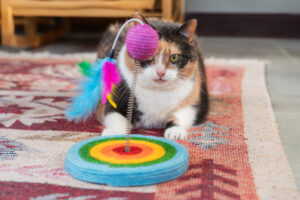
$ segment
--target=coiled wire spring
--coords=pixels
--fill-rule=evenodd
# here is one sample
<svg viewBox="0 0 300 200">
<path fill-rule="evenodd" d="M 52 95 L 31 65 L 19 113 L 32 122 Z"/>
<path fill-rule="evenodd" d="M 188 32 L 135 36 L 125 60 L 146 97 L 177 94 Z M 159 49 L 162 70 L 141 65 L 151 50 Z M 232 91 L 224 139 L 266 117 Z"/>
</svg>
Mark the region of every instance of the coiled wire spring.
<svg viewBox="0 0 300 200">
<path fill-rule="evenodd" d="M 134 93 L 136 86 L 138 72 L 140 65 L 140 61 L 136 60 L 135 63 L 135 67 L 134 71 L 130 88 L 130 92 L 129 96 L 128 105 L 126 116 L 127 121 L 126 128 L 126 139 L 125 152 L 129 152 L 130 150 L 130 136 L 132 125 L 132 117 L 134 105 L 135 98 Z"/>
</svg>

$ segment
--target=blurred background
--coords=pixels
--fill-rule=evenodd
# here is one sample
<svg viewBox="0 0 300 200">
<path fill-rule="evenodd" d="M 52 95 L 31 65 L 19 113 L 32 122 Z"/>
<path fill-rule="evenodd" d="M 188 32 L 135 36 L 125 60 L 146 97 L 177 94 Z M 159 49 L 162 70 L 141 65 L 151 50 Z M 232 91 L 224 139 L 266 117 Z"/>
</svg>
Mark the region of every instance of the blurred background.
<svg viewBox="0 0 300 200">
<path fill-rule="evenodd" d="M 195 18 L 198 20 L 198 26 L 197 33 L 201 36 L 255 37 L 272 38 L 300 38 L 300 19 L 299 15 L 300 9 L 300 0 L 255 0 L 251 1 L 243 0 L 162 0 L 78 0 L 74 1 L 70 0 L 1 0 L 1 42 L 3 46 L 22 48 L 36 48 L 50 43 L 67 36 L 81 33 L 86 34 L 90 34 L 90 39 L 93 37 L 98 40 L 105 28 L 108 24 L 116 21 L 121 22 L 133 16 L 135 12 L 140 12 L 146 17 L 154 17 L 181 23 L 185 20 Z M 79 36 L 79 40 L 88 38 Z"/>
<path fill-rule="evenodd" d="M 131 18 L 137 10 L 146 17 L 154 17 L 181 23 L 185 20 L 194 18 L 198 20 L 197 34 L 199 35 L 205 57 L 240 58 L 248 58 L 266 60 L 270 62 L 267 68 L 267 84 L 286 154 L 296 178 L 298 188 L 300 184 L 300 88 L 300 0 L 176 0 L 51 0 L 1 0 L 1 42 L 0 51 L 13 52 L 27 51 L 34 52 L 41 52 L 45 51 L 58 54 L 71 53 L 96 52 L 101 34 L 109 23 L 122 22 L 126 19 Z"/>
</svg>

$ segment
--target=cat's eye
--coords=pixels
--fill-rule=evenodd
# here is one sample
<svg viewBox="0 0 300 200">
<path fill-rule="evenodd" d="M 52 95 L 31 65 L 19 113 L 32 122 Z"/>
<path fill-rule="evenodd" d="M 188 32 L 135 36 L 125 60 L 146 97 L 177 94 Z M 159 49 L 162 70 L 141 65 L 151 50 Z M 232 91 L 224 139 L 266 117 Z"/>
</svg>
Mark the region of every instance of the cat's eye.
<svg viewBox="0 0 300 200">
<path fill-rule="evenodd" d="M 171 56 L 170 54 L 169 61 L 174 64 L 179 60 L 179 55 L 175 54 L 172 54 Z"/>
<path fill-rule="evenodd" d="M 146 61 L 151 62 L 154 60 L 154 56 L 151 57 Z"/>
<path fill-rule="evenodd" d="M 141 67 L 143 68 L 150 65 L 154 60 L 154 56 L 153 56 L 148 59 L 144 61 L 141 61 Z"/>
</svg>

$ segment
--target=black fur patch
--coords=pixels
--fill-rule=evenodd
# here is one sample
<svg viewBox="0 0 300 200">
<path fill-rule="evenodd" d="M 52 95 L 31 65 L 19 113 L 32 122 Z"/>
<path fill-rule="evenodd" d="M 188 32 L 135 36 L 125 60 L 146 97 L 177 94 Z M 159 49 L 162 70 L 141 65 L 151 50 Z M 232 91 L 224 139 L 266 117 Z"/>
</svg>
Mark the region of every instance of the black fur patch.
<svg viewBox="0 0 300 200">
<path fill-rule="evenodd" d="M 126 117 L 126 115 L 128 107 L 128 102 L 129 98 L 130 90 L 126 82 L 123 80 L 116 88 L 113 95 L 113 99 L 117 105 L 117 107 L 116 109 L 109 104 L 111 103 L 107 103 L 106 105 L 105 114 L 111 112 L 117 112 Z M 134 103 L 133 113 L 132 120 L 131 124 L 132 123 L 133 124 L 139 121 L 142 114 L 142 113 L 137 107 L 136 100 Z"/>
<path fill-rule="evenodd" d="M 176 126 L 176 124 L 172 121 L 168 122 L 167 121 L 165 128 L 166 129 Z"/>
</svg>

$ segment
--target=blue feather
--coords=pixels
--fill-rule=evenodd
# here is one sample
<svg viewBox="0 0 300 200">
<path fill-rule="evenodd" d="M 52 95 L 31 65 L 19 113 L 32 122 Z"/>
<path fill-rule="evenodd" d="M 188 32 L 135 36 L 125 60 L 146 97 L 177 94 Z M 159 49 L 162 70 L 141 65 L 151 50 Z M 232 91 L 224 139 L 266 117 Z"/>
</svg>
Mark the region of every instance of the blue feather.
<svg viewBox="0 0 300 200">
<path fill-rule="evenodd" d="M 106 59 L 99 59 L 95 62 L 93 67 L 90 70 L 90 76 L 85 76 L 83 82 L 79 84 L 80 92 L 77 97 L 73 98 L 72 100 L 72 104 L 65 114 L 68 120 L 70 121 L 75 120 L 75 122 L 78 122 L 82 120 L 85 121 L 87 120 L 89 116 L 93 114 L 96 109 L 101 98 L 101 92 L 103 88 L 102 73 L 102 68 L 104 64 L 109 58 L 104 58 Z"/>
</svg>

